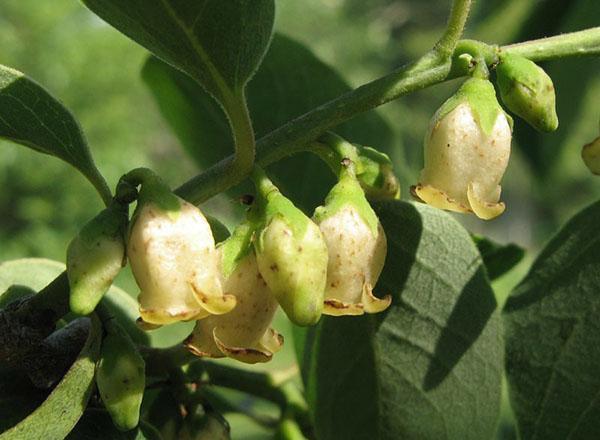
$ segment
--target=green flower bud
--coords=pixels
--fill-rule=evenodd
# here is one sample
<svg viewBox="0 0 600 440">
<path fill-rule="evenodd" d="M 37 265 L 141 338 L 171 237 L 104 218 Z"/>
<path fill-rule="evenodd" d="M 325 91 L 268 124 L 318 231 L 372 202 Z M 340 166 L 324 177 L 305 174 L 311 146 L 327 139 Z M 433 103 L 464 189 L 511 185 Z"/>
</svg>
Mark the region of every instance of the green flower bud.
<svg viewBox="0 0 600 440">
<path fill-rule="evenodd" d="M 372 289 L 376 283 L 383 268 L 387 250 L 387 243 L 385 233 L 375 213 L 367 201 L 364 193 L 350 166 L 343 170 L 339 181 L 332 189 L 326 199 L 324 206 L 317 208 L 314 217 L 315 221 L 319 226 L 327 245 L 329 257 L 328 261 L 327 280 L 323 313 L 330 315 L 359 315 L 365 313 L 376 313 L 384 310 L 391 304 L 391 296 L 386 296 L 383 300 L 372 295 Z"/>
<path fill-rule="evenodd" d="M 96 381 L 101 398 L 115 425 L 119 429 L 124 431 L 132 429 L 138 425 L 141 404 L 145 387 L 145 363 L 132 341 L 116 320 L 112 319 L 104 323 L 107 333 L 103 340 L 96 375 Z"/>
<path fill-rule="evenodd" d="M 259 190 L 261 196 L 258 201 L 263 223 L 258 229 L 256 239 L 254 243 L 259 271 L 284 311 L 293 322 L 299 325 L 313 325 L 318 321 L 322 313 L 327 271 L 328 252 L 324 239 L 318 227 L 300 210 L 294 206 L 292 202 L 283 196 L 279 191 L 263 174 L 259 179 Z"/>
<path fill-rule="evenodd" d="M 598 137 L 591 142 L 583 147 L 581 154 L 584 162 L 587 167 L 592 173 L 596 175 L 600 175 L 600 137 Z"/>
<path fill-rule="evenodd" d="M 413 195 L 426 203 L 439 208 L 463 213 L 472 212 L 482 219 L 491 219 L 501 214 L 505 208 L 505 204 L 499 201 L 501 189 L 499 184 L 507 166 L 510 153 L 511 133 L 511 121 L 501 108 L 496 98 L 493 86 L 489 81 L 478 78 L 471 78 L 464 83 L 455 95 L 445 102 L 432 118 L 429 130 L 425 138 L 424 158 L 425 164 L 419 184 L 411 188 Z"/>
<path fill-rule="evenodd" d="M 521 117 L 537 130 L 547 132 L 556 130 L 558 126 L 558 119 L 555 106 L 555 90 L 551 79 L 544 70 L 533 62 L 523 57 L 509 54 L 502 54 L 496 70 L 497 74 L 497 80 L 502 100 L 509 110 Z"/>
<path fill-rule="evenodd" d="M 125 261 L 125 249 L 124 238 L 128 220 L 128 212 L 127 207 L 117 203 L 113 203 L 85 225 L 79 233 L 70 243 L 67 250 L 67 272 L 70 288 L 70 308 L 75 314 L 86 315 L 92 312 L 103 296 L 110 287 L 123 266 Z"/>
<path fill-rule="evenodd" d="M 373 200 L 396 200 L 400 198 L 400 184 L 393 171 L 393 164 L 388 156 L 370 147 L 355 145 L 357 149 L 358 153 L 356 164 L 356 173 L 358 180 L 368 199 Z"/>
<path fill-rule="evenodd" d="M 140 289 L 139 297 L 141 320 L 155 327 L 175 322 L 202 318 L 212 314 L 221 314 L 229 312 L 235 305 L 235 298 L 230 295 L 223 295 L 218 268 L 219 260 L 215 247 L 214 239 L 208 222 L 199 209 L 176 196 L 157 178 L 144 181 L 130 230 L 127 246 L 127 253 L 134 276 Z"/>
<path fill-rule="evenodd" d="M 185 345 L 193 353 L 199 356 L 218 358 L 226 356 L 250 364 L 269 361 L 274 353 L 280 350 L 283 343 L 283 337 L 270 327 L 273 317 L 278 306 L 276 299 L 259 272 L 258 267 L 251 243 L 254 229 L 249 223 L 244 223 L 235 230 L 233 235 L 218 248 L 221 258 L 224 291 L 236 298 L 236 307 L 229 313 L 218 316 L 211 316 L 198 321 L 191 335 L 186 341 Z"/>
</svg>

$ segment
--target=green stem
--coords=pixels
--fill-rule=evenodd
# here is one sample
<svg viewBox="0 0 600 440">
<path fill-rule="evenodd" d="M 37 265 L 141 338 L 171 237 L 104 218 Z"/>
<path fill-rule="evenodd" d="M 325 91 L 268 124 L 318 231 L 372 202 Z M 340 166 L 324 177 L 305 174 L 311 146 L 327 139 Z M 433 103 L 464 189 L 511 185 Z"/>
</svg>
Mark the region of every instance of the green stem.
<svg viewBox="0 0 600 440">
<path fill-rule="evenodd" d="M 584 30 L 520 43 L 503 46 L 500 51 L 525 57 L 533 61 L 543 61 L 568 57 L 579 56 L 589 56 L 600 55 L 600 26 Z"/>
<path fill-rule="evenodd" d="M 434 51 L 438 53 L 443 59 L 451 56 L 455 48 L 457 43 L 462 35 L 469 13 L 471 5 L 471 0 L 453 0 L 453 1 L 449 18 L 445 32 L 435 46 Z"/>
<path fill-rule="evenodd" d="M 245 98 L 244 92 L 240 92 L 236 98 L 232 98 L 231 102 L 224 103 L 231 127 L 234 135 L 235 147 L 235 154 L 223 160 L 196 177 L 185 183 L 175 191 L 177 195 L 193 203 L 199 203 L 242 182 L 252 171 L 254 165 L 256 145 L 254 133 Z"/>
<path fill-rule="evenodd" d="M 256 144 L 256 160 L 259 165 L 265 167 L 287 156 L 305 150 L 307 146 L 325 132 L 361 113 L 365 112 L 412 92 L 467 74 L 463 69 L 451 69 L 451 60 L 440 61 L 434 52 L 426 55 L 416 62 L 402 67 L 385 76 L 338 97 L 289 122 L 258 140 Z M 595 55 L 600 53 L 600 28 L 592 28 L 583 31 L 501 47 L 499 50 L 515 53 L 537 61 L 561 58 L 571 56 Z M 199 204 L 230 187 L 231 176 L 222 176 L 228 169 L 230 163 L 235 160 L 231 156 L 195 177 L 177 189 L 175 193 L 193 203 Z M 486 49 L 485 60 L 491 65 L 496 59 L 496 47 L 483 44 L 479 46 Z M 241 175 L 235 179 L 236 183 L 246 177 Z"/>
</svg>

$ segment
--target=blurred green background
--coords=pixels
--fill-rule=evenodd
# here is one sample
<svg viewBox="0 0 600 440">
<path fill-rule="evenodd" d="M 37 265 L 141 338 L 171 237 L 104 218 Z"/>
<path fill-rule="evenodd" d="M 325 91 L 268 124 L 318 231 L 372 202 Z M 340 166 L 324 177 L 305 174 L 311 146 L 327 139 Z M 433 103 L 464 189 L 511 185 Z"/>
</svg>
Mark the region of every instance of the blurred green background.
<svg viewBox="0 0 600 440">
<path fill-rule="evenodd" d="M 100 170 L 113 188 L 121 174 L 137 166 L 150 166 L 166 178 L 174 187 L 201 170 L 182 151 L 138 74 L 148 53 L 97 18 L 75 0 L 2 0 L 0 7 L 0 63 L 20 69 L 43 85 L 69 108 L 80 121 Z M 524 273 L 539 248 L 564 221 L 600 195 L 600 180 L 591 176 L 580 159 L 581 147 L 598 135 L 600 114 L 600 60 L 588 58 L 550 62 L 543 65 L 556 84 L 560 128 L 554 134 L 538 134 L 516 119 L 513 156 L 503 182 L 503 197 L 508 211 L 498 219 L 487 223 L 470 217 L 457 217 L 469 230 L 492 237 L 500 242 L 514 242 L 528 249 L 528 259 L 494 284 L 500 301 Z M 448 0 L 277 0 L 277 30 L 305 44 L 325 62 L 333 66 L 353 87 L 369 81 L 416 57 L 431 47 L 442 31 L 448 10 Z M 0 140 L 0 261 L 26 257 L 42 257 L 64 261 L 66 246 L 81 225 L 101 209 L 101 200 L 80 174 L 57 160 Z M 465 36 L 500 45 L 600 25 L 597 0 L 490 0 L 476 2 Z M 403 185 L 403 198 L 409 198 L 408 185 L 415 183 L 422 164 L 422 139 L 432 113 L 458 87 L 458 80 L 407 96 L 377 110 L 394 131 L 393 160 Z M 242 211 L 237 199 L 221 195 L 208 203 L 206 209 L 232 226 Z M 123 274 L 118 283 L 132 294 L 138 293 L 128 273 Z"/>
</svg>

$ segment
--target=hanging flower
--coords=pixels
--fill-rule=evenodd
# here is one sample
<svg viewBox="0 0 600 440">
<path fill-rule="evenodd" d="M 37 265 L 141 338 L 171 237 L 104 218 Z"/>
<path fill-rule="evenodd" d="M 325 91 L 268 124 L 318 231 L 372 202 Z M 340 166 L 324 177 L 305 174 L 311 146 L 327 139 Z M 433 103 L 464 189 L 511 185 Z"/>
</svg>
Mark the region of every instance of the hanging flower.
<svg viewBox="0 0 600 440">
<path fill-rule="evenodd" d="M 177 197 L 166 188 L 163 183 L 148 177 L 143 184 L 138 203 L 132 222 L 127 247 L 127 253 L 134 276 L 140 288 L 139 302 L 142 321 L 152 325 L 163 325 L 175 322 L 203 318 L 212 314 L 221 314 L 229 312 L 235 305 L 235 297 L 223 294 L 218 267 L 218 258 L 212 233 L 209 224 L 198 208 Z"/>
<path fill-rule="evenodd" d="M 375 297 L 372 292 L 384 265 L 387 249 L 387 245 L 385 233 L 377 217 L 365 197 L 364 193 L 353 172 L 350 166 L 343 169 L 339 182 L 331 189 L 324 206 L 317 208 L 314 218 L 320 229 L 327 245 L 329 255 L 325 293 L 324 309 L 323 313 L 330 315 L 359 315 L 365 313 L 376 313 L 384 310 L 392 303 L 389 295 L 382 299 Z"/>
<path fill-rule="evenodd" d="M 283 337 L 270 327 L 274 315 L 278 306 L 276 299 L 259 272 L 255 256 L 250 241 L 254 229 L 246 222 L 238 227 L 232 236 L 220 246 L 218 250 L 221 257 L 222 282 L 227 295 L 235 296 L 237 306 L 228 313 L 217 316 L 211 316 L 198 321 L 191 336 L 185 342 L 186 347 L 195 355 L 219 358 L 226 356 L 247 363 L 268 362 L 283 344 Z"/>
<path fill-rule="evenodd" d="M 429 130 L 426 136 L 424 154 L 425 166 L 421 173 L 420 183 L 412 188 L 413 195 L 424 202 L 439 208 L 463 213 L 472 212 L 482 219 L 491 219 L 501 214 L 505 209 L 505 204 L 499 201 L 501 191 L 500 182 L 507 166 L 510 153 L 511 133 L 511 122 L 498 103 L 493 86 L 489 81 L 478 78 L 468 79 L 455 95 L 443 104 L 432 119 Z"/>
</svg>

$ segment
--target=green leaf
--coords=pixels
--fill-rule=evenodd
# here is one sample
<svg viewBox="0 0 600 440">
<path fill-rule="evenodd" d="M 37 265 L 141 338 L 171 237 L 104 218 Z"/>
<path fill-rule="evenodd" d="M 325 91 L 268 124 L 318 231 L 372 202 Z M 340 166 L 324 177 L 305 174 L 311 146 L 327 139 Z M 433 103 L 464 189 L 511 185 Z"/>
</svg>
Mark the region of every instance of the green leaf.
<svg viewBox="0 0 600 440">
<path fill-rule="evenodd" d="M 9 261 L 0 264 L 0 296 L 12 285 L 23 285 L 39 291 L 65 270 L 65 264 L 46 259 L 29 258 Z M 102 301 L 110 311 L 118 320 L 135 342 L 139 344 L 148 344 L 149 339 L 147 334 L 138 328 L 135 321 L 139 315 L 137 302 L 121 289 L 113 285 L 104 297 Z"/>
<path fill-rule="evenodd" d="M 489 439 L 494 435 L 500 408 L 503 349 L 501 322 L 493 292 L 489 284 L 481 258 L 468 233 L 446 213 L 425 205 L 400 202 L 387 202 L 374 205 L 388 239 L 388 253 L 384 270 L 377 287 L 379 292 L 393 294 L 392 306 L 384 313 L 357 317 L 325 317 L 314 331 L 310 360 L 303 365 L 309 402 L 315 419 L 317 437 L 322 440 L 347 438 L 358 439 Z"/>
<path fill-rule="evenodd" d="M 227 108 L 233 95 L 240 96 L 244 86 L 254 73 L 261 61 L 270 41 L 274 18 L 274 0 L 200 0 L 192 1 L 170 0 L 82 0 L 85 5 L 113 26 L 176 68 L 186 73 L 197 81 Z"/>
<path fill-rule="evenodd" d="M 101 409 L 89 408 L 85 412 L 75 427 L 65 439 L 70 440 L 159 440 L 163 437 L 151 426 L 143 422 L 137 428 L 124 432 L 120 431 L 116 429 L 109 415 L 106 411 Z"/>
<path fill-rule="evenodd" d="M 506 331 L 506 368 L 510 389 L 510 395 L 522 439 L 534 439 L 597 438 L 600 434 L 600 376 L 597 371 L 600 360 L 600 322 L 598 318 L 600 311 L 600 202 L 596 202 L 572 218 L 546 246 L 533 265 L 529 273 L 508 299 L 503 314 Z"/>
<path fill-rule="evenodd" d="M 111 199 L 111 193 L 104 179 L 96 167 L 79 125 L 71 113 L 42 87 L 19 71 L 0 65 L 0 137 L 28 147 L 42 153 L 55 156 L 72 165 L 82 172 L 95 187 L 106 203 Z"/>
<path fill-rule="evenodd" d="M 63 378 L 56 386 L 40 406 L 19 423 L 0 435 L 0 440 L 43 439 L 62 439 L 72 430 L 84 411 L 93 388 L 95 365 L 99 352 L 102 332 L 100 322 L 95 318 L 91 318 L 89 335 L 78 357 Z"/>
<path fill-rule="evenodd" d="M 307 48 L 287 37 L 276 34 L 259 70 L 247 87 L 247 98 L 255 132 L 258 138 L 312 109 L 351 89 L 336 71 L 321 61 Z M 163 115 L 171 126 L 186 150 L 201 168 L 206 168 L 230 154 L 233 142 L 224 113 L 205 92 L 186 76 L 155 58 L 148 58 L 141 75 L 153 94 Z M 320 204 L 335 181 L 328 168 L 317 158 L 307 153 L 301 153 L 271 166 L 268 171 L 282 191 L 308 213 L 312 214 L 312 209 Z M 356 117 L 352 122 L 336 127 L 337 132 L 351 141 L 365 145 L 371 145 L 382 151 L 389 153 L 392 146 L 392 132 L 384 120 L 374 111 Z"/>
<path fill-rule="evenodd" d="M 503 245 L 497 243 L 485 237 L 474 235 L 472 237 L 483 259 L 484 264 L 486 267 L 489 279 L 494 280 L 508 272 L 522 260 L 525 254 L 525 250 L 519 246 L 511 243 Z"/>
</svg>

